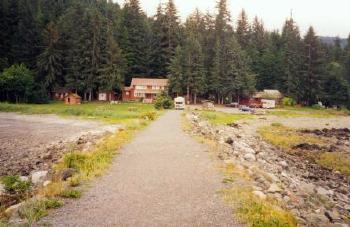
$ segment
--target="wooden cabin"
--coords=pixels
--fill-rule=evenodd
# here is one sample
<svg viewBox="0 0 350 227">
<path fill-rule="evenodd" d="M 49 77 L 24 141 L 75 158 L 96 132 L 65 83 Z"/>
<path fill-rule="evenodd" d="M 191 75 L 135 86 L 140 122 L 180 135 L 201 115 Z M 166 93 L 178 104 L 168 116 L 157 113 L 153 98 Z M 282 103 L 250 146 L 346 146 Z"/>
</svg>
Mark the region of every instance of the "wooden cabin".
<svg viewBox="0 0 350 227">
<path fill-rule="evenodd" d="M 70 94 L 66 95 L 64 99 L 65 103 L 65 104 L 70 105 L 77 105 L 81 104 L 81 98 L 78 94 L 74 93 L 68 93 Z"/>
</svg>

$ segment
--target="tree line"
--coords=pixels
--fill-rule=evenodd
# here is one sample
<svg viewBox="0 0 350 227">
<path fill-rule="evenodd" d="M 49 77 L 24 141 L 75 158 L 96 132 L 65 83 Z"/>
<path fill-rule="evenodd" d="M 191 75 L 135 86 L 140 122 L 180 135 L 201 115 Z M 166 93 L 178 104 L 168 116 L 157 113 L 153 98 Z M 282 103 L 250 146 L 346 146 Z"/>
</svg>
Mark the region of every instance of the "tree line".
<svg viewBox="0 0 350 227">
<path fill-rule="evenodd" d="M 218 0 L 215 14 L 201 12 L 197 9 L 182 24 L 173 0 L 169 0 L 163 4 L 159 4 L 156 14 L 152 17 L 147 16 L 141 8 L 138 0 L 126 0 L 123 7 L 109 0 L 1 0 L 0 5 L 0 100 L 20 102 L 41 102 L 48 93 L 59 86 L 77 91 L 86 100 L 92 100 L 97 91 L 106 90 L 119 91 L 135 77 L 170 78 L 169 93 L 175 95 L 185 95 L 194 102 L 199 98 L 211 99 L 219 103 L 225 103 L 247 97 L 257 90 L 268 89 L 277 89 L 302 104 L 309 105 L 321 101 L 329 105 L 350 105 L 350 36 L 344 49 L 338 38 L 333 45 L 323 44 L 311 26 L 303 38 L 293 18 L 288 18 L 280 31 L 267 31 L 261 19 L 255 17 L 251 23 L 243 9 L 238 19 L 232 20 L 227 4 L 227 0 Z"/>
</svg>

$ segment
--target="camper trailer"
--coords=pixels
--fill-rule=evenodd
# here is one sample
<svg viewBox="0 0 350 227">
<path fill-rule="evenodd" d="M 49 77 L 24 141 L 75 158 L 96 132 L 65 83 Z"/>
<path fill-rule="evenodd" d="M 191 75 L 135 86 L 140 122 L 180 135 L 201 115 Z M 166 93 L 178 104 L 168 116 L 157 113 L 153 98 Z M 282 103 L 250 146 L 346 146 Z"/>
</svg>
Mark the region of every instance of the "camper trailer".
<svg viewBox="0 0 350 227">
<path fill-rule="evenodd" d="M 185 98 L 181 97 L 177 97 L 177 99 L 176 97 L 174 101 L 175 103 L 175 109 L 180 110 L 186 109 L 185 108 Z"/>
</svg>

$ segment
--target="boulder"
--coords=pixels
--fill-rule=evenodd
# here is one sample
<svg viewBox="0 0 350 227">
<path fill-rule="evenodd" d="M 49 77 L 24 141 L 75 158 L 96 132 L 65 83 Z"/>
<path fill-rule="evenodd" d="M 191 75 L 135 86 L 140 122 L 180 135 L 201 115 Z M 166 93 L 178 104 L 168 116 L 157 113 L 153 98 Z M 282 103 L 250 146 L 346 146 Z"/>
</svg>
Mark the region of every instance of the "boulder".
<svg viewBox="0 0 350 227">
<path fill-rule="evenodd" d="M 43 183 L 44 188 L 45 187 L 52 183 L 51 181 L 47 180 Z"/>
<path fill-rule="evenodd" d="M 29 177 L 25 176 L 21 176 L 19 177 L 21 181 L 29 182 L 27 181 L 29 181 Z"/>
<path fill-rule="evenodd" d="M 281 192 L 282 190 L 277 184 L 273 183 L 274 184 L 271 184 L 267 191 L 270 193 L 272 193 Z"/>
<path fill-rule="evenodd" d="M 5 186 L 4 185 L 0 183 L 0 196 L 4 194 L 5 194 L 6 190 L 5 191 Z"/>
<path fill-rule="evenodd" d="M 61 179 L 65 181 L 66 180 L 74 175 L 77 171 L 76 169 L 72 168 L 66 168 L 68 169 L 64 169 L 61 174 Z"/>
<path fill-rule="evenodd" d="M 311 183 L 301 183 L 300 185 L 300 189 L 308 194 L 310 194 L 314 193 L 315 187 L 316 186 Z"/>
<path fill-rule="evenodd" d="M 18 209 L 25 203 L 23 202 L 16 204 L 9 207 L 5 210 L 5 212 L 6 216 L 11 217 L 14 213 L 18 211 Z"/>
<path fill-rule="evenodd" d="M 325 196 L 332 194 L 329 190 L 327 190 L 324 188 L 319 186 L 319 187 L 316 188 L 316 190 L 317 194 Z"/>
<path fill-rule="evenodd" d="M 48 173 L 48 171 L 36 171 L 38 172 L 33 172 L 31 178 L 32 183 L 34 184 L 38 184 L 42 183 L 46 180 Z"/>
<path fill-rule="evenodd" d="M 244 159 L 248 161 L 256 161 L 256 159 L 255 155 L 251 153 L 248 153 L 244 155 Z"/>
<path fill-rule="evenodd" d="M 341 218 L 338 212 L 334 211 L 327 211 L 326 210 L 325 215 L 330 221 L 334 223 L 334 222 L 341 221 Z"/>
<path fill-rule="evenodd" d="M 288 167 L 288 163 L 285 161 L 281 161 L 280 164 L 282 167 L 287 168 Z"/>
<path fill-rule="evenodd" d="M 261 191 L 253 191 L 253 194 L 261 199 L 265 200 L 267 196 Z"/>
</svg>

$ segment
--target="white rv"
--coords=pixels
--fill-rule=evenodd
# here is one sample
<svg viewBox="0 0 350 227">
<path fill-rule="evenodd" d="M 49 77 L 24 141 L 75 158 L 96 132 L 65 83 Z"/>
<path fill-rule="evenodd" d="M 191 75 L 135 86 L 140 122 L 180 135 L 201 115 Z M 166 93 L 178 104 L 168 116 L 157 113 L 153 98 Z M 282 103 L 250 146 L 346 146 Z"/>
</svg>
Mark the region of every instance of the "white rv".
<svg viewBox="0 0 350 227">
<path fill-rule="evenodd" d="M 185 98 L 181 97 L 178 97 L 174 99 L 175 107 L 176 110 L 181 110 L 185 109 Z"/>
</svg>

